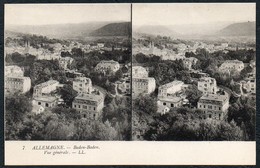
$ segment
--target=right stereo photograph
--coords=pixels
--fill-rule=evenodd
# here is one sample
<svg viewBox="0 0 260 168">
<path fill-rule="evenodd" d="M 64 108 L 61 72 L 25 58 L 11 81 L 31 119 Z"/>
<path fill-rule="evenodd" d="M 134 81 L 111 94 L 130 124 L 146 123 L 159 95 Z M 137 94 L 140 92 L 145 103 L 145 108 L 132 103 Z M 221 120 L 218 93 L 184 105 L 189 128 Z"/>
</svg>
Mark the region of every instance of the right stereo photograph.
<svg viewBox="0 0 260 168">
<path fill-rule="evenodd" d="M 132 11 L 132 126 L 132 140 L 141 141 L 255 141 L 256 93 L 256 3 L 180 3 L 158 4 L 132 4 Z"/>
</svg>

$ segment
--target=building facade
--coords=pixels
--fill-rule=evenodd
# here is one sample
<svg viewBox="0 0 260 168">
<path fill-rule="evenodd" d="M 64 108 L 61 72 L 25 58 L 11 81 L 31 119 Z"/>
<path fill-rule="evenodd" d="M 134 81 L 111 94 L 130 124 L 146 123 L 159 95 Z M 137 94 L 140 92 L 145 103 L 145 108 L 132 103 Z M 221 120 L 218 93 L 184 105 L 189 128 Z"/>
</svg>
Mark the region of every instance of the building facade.
<svg viewBox="0 0 260 168">
<path fill-rule="evenodd" d="M 132 81 L 132 92 L 133 96 L 136 96 L 140 94 L 149 94 L 153 92 L 154 92 L 154 91 L 156 87 L 156 83 L 154 78 L 148 77 L 146 78 L 133 78 Z"/>
<path fill-rule="evenodd" d="M 24 69 L 18 66 L 14 65 L 10 66 L 5 66 L 5 76 L 16 76 L 20 77 L 24 76 Z"/>
<path fill-rule="evenodd" d="M 38 97 L 50 94 L 51 92 L 56 90 L 59 84 L 59 82 L 55 80 L 50 80 L 48 81 L 35 86 L 34 89 L 33 95 L 34 97 Z"/>
<path fill-rule="evenodd" d="M 147 71 L 144 67 L 140 66 L 133 66 L 132 71 L 132 76 L 138 78 L 144 78 L 148 77 L 148 72 Z"/>
<path fill-rule="evenodd" d="M 204 94 L 199 100 L 197 106 L 197 108 L 203 111 L 205 120 L 207 118 L 220 120 L 224 119 L 225 116 L 227 112 L 229 105 L 229 96 L 225 95 L 209 94 Z"/>
<path fill-rule="evenodd" d="M 250 78 L 252 79 L 248 79 L 241 81 L 242 87 L 247 93 L 252 93 L 256 94 L 256 82 L 255 78 Z"/>
<path fill-rule="evenodd" d="M 158 104 L 162 106 L 165 106 L 171 109 L 172 108 L 177 108 L 181 107 L 183 103 L 183 99 L 181 97 L 173 96 L 171 97 L 160 98 L 158 101 Z"/>
<path fill-rule="evenodd" d="M 160 86 L 158 89 L 158 98 L 162 98 L 170 96 L 172 96 L 178 92 L 180 92 L 182 90 L 182 86 L 185 84 L 181 81 L 176 80 L 174 81 L 173 81 L 164 85 Z"/>
<path fill-rule="evenodd" d="M 219 68 L 219 70 L 223 72 L 228 72 L 226 71 L 230 72 L 232 71 L 236 72 L 240 72 L 243 68 L 244 70 L 244 63 L 242 61 L 236 60 L 226 60 L 224 63 L 223 62 Z"/>
<path fill-rule="evenodd" d="M 73 89 L 79 93 L 80 94 L 90 94 L 93 90 L 92 86 L 92 82 L 90 78 L 82 77 L 78 77 L 74 79 L 73 82 Z"/>
<path fill-rule="evenodd" d="M 73 58 L 69 57 L 61 57 L 59 60 L 59 64 L 61 68 L 66 69 L 70 69 L 69 66 L 70 65 L 71 65 L 74 60 Z"/>
<path fill-rule="evenodd" d="M 120 64 L 117 62 L 112 60 L 106 61 L 108 60 L 104 60 L 100 62 L 96 65 L 95 70 L 99 72 L 105 73 L 110 72 L 114 73 L 120 69 Z"/>
<path fill-rule="evenodd" d="M 202 77 L 198 82 L 198 90 L 204 93 L 205 94 L 209 93 L 210 94 L 216 94 L 217 92 L 217 84 L 215 79 L 210 77 Z"/>
<path fill-rule="evenodd" d="M 104 107 L 104 99 L 102 95 L 86 94 L 80 94 L 82 95 L 78 95 L 74 100 L 72 104 L 72 108 L 76 109 L 82 116 L 82 117 L 90 119 L 97 120 L 100 115 L 101 115 L 103 107 Z"/>
<path fill-rule="evenodd" d="M 31 87 L 31 79 L 29 77 L 17 76 L 9 76 L 5 77 L 5 91 L 7 94 L 10 93 L 17 93 L 15 92 L 21 93 L 25 93 L 29 91 Z"/>
<path fill-rule="evenodd" d="M 58 98 L 53 96 L 42 96 L 38 97 L 34 97 L 33 100 L 33 104 L 39 105 L 43 107 L 44 108 L 51 108 L 57 105 L 58 103 Z"/>
<path fill-rule="evenodd" d="M 188 58 L 184 58 L 183 61 L 184 66 L 188 69 L 191 70 L 193 65 L 195 65 L 197 63 L 198 59 L 194 57 L 190 57 Z"/>
</svg>

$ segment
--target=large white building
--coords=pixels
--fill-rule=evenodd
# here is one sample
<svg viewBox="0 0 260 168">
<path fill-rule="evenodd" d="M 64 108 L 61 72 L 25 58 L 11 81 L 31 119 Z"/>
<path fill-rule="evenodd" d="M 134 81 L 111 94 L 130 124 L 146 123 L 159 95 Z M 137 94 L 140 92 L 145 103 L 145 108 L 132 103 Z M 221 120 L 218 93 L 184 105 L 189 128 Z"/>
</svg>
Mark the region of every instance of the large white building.
<svg viewBox="0 0 260 168">
<path fill-rule="evenodd" d="M 82 117 L 91 119 L 96 120 L 97 120 L 100 115 L 101 115 L 103 107 L 104 107 L 104 99 L 103 95 L 87 94 L 79 94 L 74 100 L 72 104 L 72 108 L 76 109 L 82 116 Z"/>
<path fill-rule="evenodd" d="M 181 81 L 176 80 L 161 86 L 158 89 L 158 105 L 163 106 L 165 106 L 169 108 L 176 108 L 181 107 L 183 102 L 183 98 L 180 94 L 184 86 L 184 83 Z"/>
<path fill-rule="evenodd" d="M 199 100 L 197 106 L 198 109 L 202 110 L 204 114 L 204 118 L 210 118 L 215 119 L 222 120 L 226 114 L 227 111 L 229 106 L 229 97 L 227 94 L 223 95 L 213 94 L 204 94 Z"/>
<path fill-rule="evenodd" d="M 244 63 L 242 61 L 236 60 L 226 60 L 224 63 L 223 62 L 219 68 L 220 71 L 225 72 L 229 72 L 233 71 L 236 72 L 240 72 L 243 68 L 244 70 Z"/>
<path fill-rule="evenodd" d="M 35 97 L 39 97 L 50 94 L 51 92 L 56 90 L 59 84 L 59 82 L 55 80 L 50 80 L 48 81 L 35 86 L 34 89 L 33 96 Z"/>
<path fill-rule="evenodd" d="M 51 108 L 57 105 L 58 103 L 58 98 L 54 96 L 40 96 L 38 97 L 34 97 L 33 100 L 33 104 L 41 106 L 44 108 Z"/>
<path fill-rule="evenodd" d="M 21 93 L 25 93 L 29 91 L 31 87 L 31 79 L 29 77 L 17 76 L 9 76 L 5 77 L 5 90 L 7 94 L 10 93 L 17 93 L 15 92 Z"/>
<path fill-rule="evenodd" d="M 5 66 L 5 76 L 20 76 L 20 77 L 24 76 L 24 72 L 23 68 L 20 67 L 15 65 L 10 65 L 12 66 Z"/>
<path fill-rule="evenodd" d="M 73 89 L 79 93 L 80 94 L 90 94 L 93 90 L 92 86 L 92 82 L 90 78 L 82 77 L 78 77 L 74 79 L 73 82 Z"/>
<path fill-rule="evenodd" d="M 169 97 L 167 96 L 172 96 L 176 93 L 181 91 L 182 90 L 182 86 L 185 84 L 181 81 L 176 80 L 174 81 L 173 81 L 164 85 L 160 86 L 158 89 L 158 98 Z"/>
<path fill-rule="evenodd" d="M 112 60 L 106 61 L 108 60 L 104 60 L 100 62 L 96 65 L 95 70 L 99 72 L 105 73 L 110 72 L 114 73 L 120 69 L 120 64 L 117 62 Z"/>
<path fill-rule="evenodd" d="M 217 84 L 215 79 L 210 77 L 203 77 L 199 79 L 198 84 L 198 90 L 204 93 L 205 94 L 207 93 L 212 94 L 216 94 L 217 90 Z"/>
<path fill-rule="evenodd" d="M 133 96 L 136 96 L 140 94 L 148 94 L 153 93 L 156 87 L 156 83 L 154 78 L 150 77 L 148 77 L 148 73 L 144 67 L 138 66 L 134 66 L 132 69 L 132 92 Z"/>
<path fill-rule="evenodd" d="M 154 78 L 150 77 L 145 77 L 147 78 L 133 78 L 132 81 L 132 92 L 133 96 L 136 96 L 140 94 L 149 94 L 153 92 L 154 92 L 154 91 L 156 87 L 156 83 Z"/>
</svg>

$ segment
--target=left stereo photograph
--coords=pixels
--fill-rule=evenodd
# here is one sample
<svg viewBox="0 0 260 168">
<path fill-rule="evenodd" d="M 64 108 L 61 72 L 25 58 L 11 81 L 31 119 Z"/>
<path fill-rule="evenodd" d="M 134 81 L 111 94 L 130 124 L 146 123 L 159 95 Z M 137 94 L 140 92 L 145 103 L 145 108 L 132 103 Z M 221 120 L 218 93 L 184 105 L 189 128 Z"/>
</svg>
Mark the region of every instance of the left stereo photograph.
<svg viewBox="0 0 260 168">
<path fill-rule="evenodd" d="M 131 140 L 131 41 L 131 4 L 8 4 L 5 7 L 5 27 L 4 34 L 5 46 L 4 51 L 5 109 L 5 140 L 51 140 L 102 141 L 109 140 L 124 141 Z"/>
</svg>

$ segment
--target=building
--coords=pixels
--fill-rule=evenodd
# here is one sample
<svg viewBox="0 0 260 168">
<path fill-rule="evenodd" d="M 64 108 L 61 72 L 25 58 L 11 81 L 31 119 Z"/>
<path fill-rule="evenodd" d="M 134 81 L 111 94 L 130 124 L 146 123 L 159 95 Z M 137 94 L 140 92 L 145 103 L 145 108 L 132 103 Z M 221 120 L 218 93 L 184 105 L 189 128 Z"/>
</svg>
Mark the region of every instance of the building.
<svg viewBox="0 0 260 168">
<path fill-rule="evenodd" d="M 131 86 L 130 77 L 127 77 L 117 82 L 118 88 L 122 92 L 126 94 L 130 94 L 131 88 Z"/>
<path fill-rule="evenodd" d="M 161 113 L 159 114 L 163 115 L 169 112 L 170 110 L 170 108 L 166 106 L 158 104 L 157 113 Z"/>
<path fill-rule="evenodd" d="M 184 58 L 183 61 L 184 67 L 185 67 L 190 70 L 192 69 L 192 66 L 196 64 L 198 60 L 198 59 L 194 57 L 190 57 L 188 58 Z"/>
<path fill-rule="evenodd" d="M 69 57 L 61 57 L 59 60 L 60 67 L 64 69 L 71 69 L 67 66 L 71 65 L 74 60 L 73 58 Z"/>
<path fill-rule="evenodd" d="M 149 94 L 153 92 L 154 92 L 156 86 L 155 79 L 151 77 L 146 77 L 148 78 L 133 78 L 132 85 L 132 94 L 134 95 L 145 94 Z"/>
<path fill-rule="evenodd" d="M 5 66 L 5 76 L 20 76 L 20 77 L 24 76 L 24 69 L 18 66 L 14 65 L 10 66 Z"/>
<path fill-rule="evenodd" d="M 141 66 L 133 66 L 132 71 L 132 76 L 138 78 L 144 78 L 148 77 L 148 73 L 146 69 L 147 68 L 145 68 Z"/>
<path fill-rule="evenodd" d="M 35 86 L 34 89 L 33 96 L 35 97 L 39 97 L 50 94 L 51 92 L 56 90 L 59 85 L 59 82 L 55 80 L 50 80 L 48 81 Z"/>
<path fill-rule="evenodd" d="M 203 111 L 204 113 L 204 118 L 210 118 L 215 119 L 222 120 L 226 114 L 227 111 L 229 106 L 229 96 L 225 94 L 226 95 L 210 94 L 204 94 L 199 100 L 197 106 L 197 108 Z"/>
<path fill-rule="evenodd" d="M 233 71 L 236 72 L 240 72 L 243 68 L 244 70 L 244 63 L 242 61 L 236 60 L 226 60 L 224 63 L 223 62 L 219 68 L 220 71 L 225 72 L 229 72 Z"/>
<path fill-rule="evenodd" d="M 5 77 L 5 93 L 17 93 L 15 92 L 21 93 L 25 93 L 29 91 L 31 87 L 31 79 L 29 77 L 17 76 L 9 76 Z"/>
<path fill-rule="evenodd" d="M 44 108 L 51 108 L 57 105 L 58 103 L 58 98 L 53 96 L 41 96 L 37 97 L 34 97 L 33 100 L 33 104 L 39 105 L 43 107 Z"/>
<path fill-rule="evenodd" d="M 40 105 L 35 104 L 35 105 L 32 106 L 32 113 L 39 114 L 43 112 L 44 110 L 44 108 Z"/>
<path fill-rule="evenodd" d="M 113 73 L 114 73 L 119 70 L 120 66 L 118 62 L 112 60 L 106 61 L 108 60 L 104 60 L 100 62 L 96 65 L 95 70 L 99 72 L 101 72 L 107 74 L 108 72 Z"/>
<path fill-rule="evenodd" d="M 162 98 L 166 97 L 171 96 L 182 90 L 182 86 L 185 84 L 181 81 L 176 80 L 174 81 L 173 81 L 164 85 L 160 86 L 158 89 L 158 98 Z"/>
<path fill-rule="evenodd" d="M 173 96 L 169 96 L 167 97 L 159 98 L 158 103 L 159 105 L 168 107 L 169 108 L 176 108 L 181 107 L 183 103 L 183 99 L 181 97 Z"/>
<path fill-rule="evenodd" d="M 256 82 L 255 78 L 253 78 L 249 79 L 251 78 L 241 81 L 242 87 L 247 93 L 254 93 L 255 95 L 256 91 Z"/>
<path fill-rule="evenodd" d="M 204 93 L 205 94 L 209 93 L 210 94 L 216 94 L 217 90 L 217 84 L 215 79 L 210 77 L 202 77 L 198 82 L 198 90 Z"/>
<path fill-rule="evenodd" d="M 105 44 L 104 46 L 104 43 L 97 43 L 97 47 L 100 48 L 104 48 Z"/>
<path fill-rule="evenodd" d="M 92 82 L 90 78 L 82 77 L 78 77 L 74 79 L 73 82 L 73 89 L 79 93 L 82 94 L 89 94 L 93 91 L 92 86 Z"/>
<path fill-rule="evenodd" d="M 102 95 L 88 94 L 79 94 L 74 100 L 72 104 L 72 108 L 76 109 L 84 118 L 88 118 L 90 119 L 97 120 L 100 115 L 101 115 L 103 107 L 104 107 L 104 98 Z"/>
</svg>

